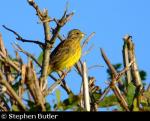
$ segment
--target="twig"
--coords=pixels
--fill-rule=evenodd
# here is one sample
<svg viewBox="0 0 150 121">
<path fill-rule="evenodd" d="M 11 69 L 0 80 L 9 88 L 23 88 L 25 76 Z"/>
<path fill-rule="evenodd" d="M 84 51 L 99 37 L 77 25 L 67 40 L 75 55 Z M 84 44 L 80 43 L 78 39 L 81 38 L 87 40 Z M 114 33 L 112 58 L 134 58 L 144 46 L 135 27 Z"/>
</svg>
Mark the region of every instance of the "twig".
<svg viewBox="0 0 150 121">
<path fill-rule="evenodd" d="M 29 5 L 30 5 L 36 10 L 36 14 L 42 22 L 45 21 L 44 16 L 47 16 L 42 12 L 41 12 L 38 6 L 34 1 L 35 0 L 28 0 Z M 49 21 L 51 20 L 49 19 L 48 19 Z"/>
<path fill-rule="evenodd" d="M 103 67 L 105 66 L 99 65 L 94 65 L 89 67 L 88 66 L 88 70 L 95 68 Z"/>
<path fill-rule="evenodd" d="M 51 93 L 53 92 L 51 91 L 55 91 L 54 90 L 58 85 L 62 84 L 62 81 L 65 77 L 65 75 L 62 75 L 59 80 L 58 80 L 53 84 L 44 92 L 44 96 L 46 96 Z"/>
<path fill-rule="evenodd" d="M 26 77 L 26 82 L 29 89 L 35 101 L 39 106 L 39 103 L 42 109 L 42 111 L 46 111 L 45 105 L 43 104 L 45 104 L 45 100 L 43 95 L 42 94 L 39 84 L 39 82 L 36 76 L 33 66 L 32 62 L 31 61 L 27 64 L 29 65 L 27 66 L 25 75 Z"/>
<path fill-rule="evenodd" d="M 11 61 L 13 60 L 11 60 L 7 57 L 0 51 L 0 55 L 3 59 L 0 60 L 3 61 L 5 63 L 7 63 L 18 72 L 21 73 L 21 71 L 19 67 L 13 62 Z"/>
<path fill-rule="evenodd" d="M 50 22 L 50 17 L 48 16 L 48 12 L 49 11 L 45 10 L 43 12 L 39 9 L 38 5 L 33 1 L 35 0 L 28 0 L 29 5 L 35 9 L 36 13 L 36 14 L 42 22 L 43 24 L 44 32 L 45 40 L 45 44 L 44 42 L 45 47 L 43 49 L 44 52 L 43 53 L 42 69 L 40 79 L 40 88 L 42 89 L 43 86 L 47 77 L 47 73 L 50 57 L 49 59 L 50 55 L 50 49 L 53 47 L 51 46 L 53 45 L 49 44 L 51 37 L 49 22 Z"/>
<path fill-rule="evenodd" d="M 94 32 L 90 34 L 87 39 L 86 38 L 82 45 L 82 49 L 83 48 L 87 45 L 85 44 L 89 44 L 88 43 L 95 34 L 95 32 Z"/>
<path fill-rule="evenodd" d="M 28 52 L 24 50 L 17 44 L 12 44 L 14 48 L 18 51 L 23 53 L 32 59 L 37 65 L 41 67 L 41 65 L 33 55 Z"/>
<path fill-rule="evenodd" d="M 139 73 L 138 68 L 136 61 L 136 59 L 134 51 L 134 43 L 132 41 L 132 37 L 128 35 L 127 34 L 124 38 L 125 43 L 127 44 L 129 55 L 129 61 L 134 60 L 135 60 L 135 62 L 132 66 L 131 68 L 132 72 L 133 73 L 131 73 L 136 86 L 136 87 L 140 87 L 141 90 L 143 86 L 142 83 L 141 78 Z"/>
<path fill-rule="evenodd" d="M 25 39 L 21 37 L 18 33 L 13 30 L 9 28 L 4 25 L 2 25 L 5 29 L 11 32 L 17 36 L 17 38 L 15 39 L 22 41 L 23 42 L 34 43 L 39 45 L 40 46 L 44 47 L 44 43 L 40 42 L 41 41 L 29 40 Z"/>
<path fill-rule="evenodd" d="M 80 58 L 79 63 L 78 61 L 75 65 L 75 67 L 80 76 L 82 77 L 82 73 L 81 64 L 81 60 Z"/>
<path fill-rule="evenodd" d="M 88 54 L 88 52 L 89 54 L 92 49 L 93 49 L 94 45 L 93 43 L 86 51 L 82 53 L 82 57 Z"/>
<path fill-rule="evenodd" d="M 122 95 L 119 89 L 115 84 L 117 81 L 118 83 L 121 81 L 118 82 L 118 79 L 119 81 L 122 75 L 125 75 L 123 74 L 127 72 L 125 71 L 128 71 L 130 66 L 133 64 L 134 64 L 135 60 L 134 59 L 123 69 L 124 70 L 119 73 L 117 73 L 113 66 L 112 66 L 110 62 L 106 56 L 103 50 L 101 49 L 102 56 L 104 59 L 106 63 L 111 71 L 112 75 L 113 73 L 111 84 L 110 82 L 109 86 L 103 94 L 101 99 L 99 100 L 101 101 L 105 95 L 109 92 L 110 89 L 108 88 L 111 88 L 118 99 L 120 103 L 125 110 L 128 111 L 129 111 L 128 105 L 126 101 Z"/>
<path fill-rule="evenodd" d="M 0 50 L 4 55 L 5 57 L 7 54 L 3 41 L 1 33 L 0 34 Z"/>
<path fill-rule="evenodd" d="M 88 111 L 90 111 L 90 101 L 89 90 L 89 86 L 88 82 L 87 73 L 86 63 L 84 62 L 82 65 L 82 70 L 83 68 L 82 72 L 83 70 L 83 78 L 82 76 L 83 84 L 83 88 L 84 102 L 85 110 Z"/>
<path fill-rule="evenodd" d="M 67 75 L 69 71 L 62 73 L 58 73 L 58 74 L 61 79 L 64 75 L 64 78 L 62 79 L 62 83 L 60 84 L 64 85 L 64 86 L 66 89 L 67 94 L 70 95 L 68 94 L 73 94 L 73 93 L 69 87 L 66 83 L 65 79 L 64 79 L 66 75 Z"/>
<path fill-rule="evenodd" d="M 122 53 L 123 53 L 124 68 L 125 67 L 129 64 L 129 59 L 128 50 L 126 42 L 124 42 L 123 49 Z M 128 70 L 126 73 L 126 77 L 124 78 L 126 78 L 128 85 L 131 81 L 131 70 Z"/>
<path fill-rule="evenodd" d="M 76 68 L 80 76 L 82 77 L 82 74 L 81 63 L 82 65 L 81 58 L 78 63 L 75 64 L 75 68 Z M 85 47 L 90 40 L 95 34 L 95 32 L 94 32 L 90 34 L 88 38 L 84 41 L 82 45 L 82 49 Z M 89 51 L 90 51 L 90 50 L 89 49 Z"/>
<path fill-rule="evenodd" d="M 5 111 L 10 111 L 10 109 L 7 102 L 4 98 L 4 95 L 0 94 L 0 102 L 1 108 Z"/>
<path fill-rule="evenodd" d="M 123 70 L 114 77 L 115 82 L 114 83 L 113 81 L 114 85 L 119 81 L 116 81 L 122 77 L 120 76 L 122 76 L 129 70 L 131 66 L 134 62 L 134 60 L 132 60 Z M 107 95 L 110 90 L 110 85 L 112 84 L 109 84 L 109 85 L 104 91 L 99 100 L 100 101 L 102 101 L 104 99 L 105 95 Z"/>
<path fill-rule="evenodd" d="M 103 58 L 105 62 L 109 68 L 112 75 L 112 76 L 116 76 L 117 74 L 117 72 L 113 66 L 110 62 L 102 48 L 101 49 L 100 48 L 101 52 Z M 123 84 L 121 80 L 118 80 L 118 83 L 120 87 L 123 87 Z"/>
<path fill-rule="evenodd" d="M 104 52 L 102 48 L 100 50 L 103 58 L 110 70 L 112 74 L 113 75 L 117 75 L 117 73 L 115 69 L 112 65 Z"/>
<path fill-rule="evenodd" d="M 22 102 L 22 101 L 18 95 L 16 93 L 9 83 L 5 80 L 4 81 L 2 73 L 0 70 L 0 82 L 4 85 L 5 85 L 8 90 L 13 96 L 16 101 L 17 101 L 21 108 L 25 111 L 27 110 L 25 106 Z"/>
<path fill-rule="evenodd" d="M 114 84 L 113 83 L 114 82 L 116 81 L 114 80 L 115 81 L 112 80 L 112 85 L 110 86 L 114 93 L 118 99 L 123 108 L 127 111 L 130 111 L 128 107 L 128 105 L 125 99 L 122 95 L 118 87 Z"/>
<path fill-rule="evenodd" d="M 110 86 L 108 86 L 104 91 L 101 96 L 98 102 L 104 101 L 103 100 L 106 95 L 107 95 L 110 90 Z"/>
<path fill-rule="evenodd" d="M 60 34 L 58 34 L 58 38 L 61 42 L 65 40 L 64 36 L 63 38 Z M 52 34 L 55 34 L 55 29 L 53 28 L 51 28 L 52 32 Z M 54 19 L 55 21 L 57 20 L 55 19 Z"/>
<path fill-rule="evenodd" d="M 55 29 L 53 31 L 53 35 L 50 41 L 50 44 L 53 45 L 56 39 L 59 35 L 60 29 L 71 19 L 74 14 L 73 12 L 69 14 L 66 15 L 66 11 L 65 10 L 64 14 L 60 20 L 58 21 L 55 19 L 54 19 L 57 25 Z"/>
<path fill-rule="evenodd" d="M 0 111 L 5 112 L 9 111 L 4 107 L 4 106 L 0 104 Z"/>
</svg>

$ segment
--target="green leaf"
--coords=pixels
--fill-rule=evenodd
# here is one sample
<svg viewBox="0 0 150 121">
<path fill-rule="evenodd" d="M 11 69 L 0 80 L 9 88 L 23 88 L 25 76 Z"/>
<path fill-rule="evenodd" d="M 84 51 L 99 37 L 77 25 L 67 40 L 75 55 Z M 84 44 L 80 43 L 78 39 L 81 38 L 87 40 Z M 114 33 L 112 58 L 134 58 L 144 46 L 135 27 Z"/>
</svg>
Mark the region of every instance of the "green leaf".
<svg viewBox="0 0 150 121">
<path fill-rule="evenodd" d="M 147 74 L 144 70 L 140 70 L 139 74 L 140 73 L 141 80 L 144 80 L 142 81 L 146 80 Z"/>
<path fill-rule="evenodd" d="M 116 70 L 122 69 L 121 68 L 122 64 L 120 63 L 115 64 L 113 65 Z"/>
<path fill-rule="evenodd" d="M 117 105 L 118 103 L 118 102 L 117 98 L 113 95 L 110 95 L 106 97 L 103 99 L 104 100 L 100 102 L 99 105 L 99 106 L 104 108 Z"/>
<path fill-rule="evenodd" d="M 51 111 L 51 105 L 50 104 L 46 102 L 45 107 L 46 105 L 46 111 Z"/>
<path fill-rule="evenodd" d="M 33 101 L 27 100 L 28 104 L 29 107 L 33 107 L 35 104 Z"/>
<path fill-rule="evenodd" d="M 43 56 L 43 52 L 41 52 L 38 58 L 38 62 L 41 64 L 42 64 Z"/>
<path fill-rule="evenodd" d="M 70 109 L 77 108 L 76 110 L 79 110 L 77 109 L 81 107 L 78 107 L 79 102 L 80 104 L 81 96 L 77 95 L 70 94 L 72 95 L 68 95 L 70 96 L 62 102 L 58 103 L 57 106 L 55 104 L 55 107 L 57 107 L 57 109 L 66 110 Z"/>
<path fill-rule="evenodd" d="M 137 99 L 135 98 L 133 102 L 133 111 L 140 111 L 138 105 Z"/>
<path fill-rule="evenodd" d="M 57 103 L 60 103 L 61 98 L 61 94 L 60 90 L 56 90 L 56 95 Z"/>
<path fill-rule="evenodd" d="M 18 91 L 20 85 L 20 81 L 16 82 L 13 86 L 12 84 L 12 88 L 16 91 Z"/>
<path fill-rule="evenodd" d="M 150 92 L 149 91 L 145 91 L 141 97 L 141 102 L 140 102 L 143 107 L 144 108 L 149 106 L 150 104 Z"/>
<path fill-rule="evenodd" d="M 143 109 L 145 111 L 150 111 L 150 106 L 144 106 Z"/>
<path fill-rule="evenodd" d="M 129 107 L 131 107 L 132 106 L 135 95 L 135 92 L 136 88 L 132 82 L 128 84 L 127 87 L 127 96 L 126 96 Z"/>
<path fill-rule="evenodd" d="M 29 111 L 41 111 L 42 110 L 40 105 L 36 105 L 33 101 L 27 100 L 28 104 L 29 108 L 30 107 Z"/>
<path fill-rule="evenodd" d="M 91 94 L 96 102 L 97 101 L 100 99 L 101 95 L 100 93 L 95 92 Z"/>
<path fill-rule="evenodd" d="M 17 111 L 15 112 L 19 111 L 20 111 L 20 110 L 17 105 L 14 105 L 13 103 L 12 107 L 12 111 Z"/>
</svg>

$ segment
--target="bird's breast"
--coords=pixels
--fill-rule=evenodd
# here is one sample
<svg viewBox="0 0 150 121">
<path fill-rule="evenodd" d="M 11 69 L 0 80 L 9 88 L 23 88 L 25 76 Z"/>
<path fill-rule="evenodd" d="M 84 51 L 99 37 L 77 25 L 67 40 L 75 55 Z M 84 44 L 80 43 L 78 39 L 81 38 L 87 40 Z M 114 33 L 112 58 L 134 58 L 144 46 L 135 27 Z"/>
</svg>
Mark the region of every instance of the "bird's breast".
<svg viewBox="0 0 150 121">
<path fill-rule="evenodd" d="M 81 56 L 81 51 L 82 53 L 81 49 L 82 51 L 80 44 L 76 44 L 71 46 L 73 47 L 70 49 L 73 49 L 72 54 L 69 55 L 71 56 L 67 58 L 69 59 L 65 60 L 67 61 L 66 66 L 66 68 L 71 68 L 74 64 L 78 62 Z"/>
</svg>

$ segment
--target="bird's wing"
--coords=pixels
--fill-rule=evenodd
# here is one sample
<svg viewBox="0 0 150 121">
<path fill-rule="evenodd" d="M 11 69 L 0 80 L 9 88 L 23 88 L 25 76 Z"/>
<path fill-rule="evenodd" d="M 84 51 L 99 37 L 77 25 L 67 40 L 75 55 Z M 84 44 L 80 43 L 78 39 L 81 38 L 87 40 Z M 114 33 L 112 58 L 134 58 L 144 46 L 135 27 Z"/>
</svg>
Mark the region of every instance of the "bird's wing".
<svg viewBox="0 0 150 121">
<path fill-rule="evenodd" d="M 69 41 L 68 43 L 67 40 L 63 41 L 55 48 L 51 54 L 50 58 L 51 64 L 56 63 L 56 62 L 62 60 L 60 61 L 65 61 L 70 55 L 70 53 L 74 53 L 69 51 L 74 51 L 74 49 L 69 46 L 71 46 Z"/>
</svg>

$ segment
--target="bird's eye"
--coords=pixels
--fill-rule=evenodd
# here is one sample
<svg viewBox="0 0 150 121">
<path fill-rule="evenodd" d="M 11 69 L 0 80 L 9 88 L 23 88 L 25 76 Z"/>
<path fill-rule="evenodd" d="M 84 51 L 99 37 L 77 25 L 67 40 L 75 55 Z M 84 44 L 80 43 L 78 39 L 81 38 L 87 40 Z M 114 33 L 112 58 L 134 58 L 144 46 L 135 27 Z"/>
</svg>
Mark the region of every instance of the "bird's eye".
<svg viewBox="0 0 150 121">
<path fill-rule="evenodd" d="M 77 31 L 77 36 L 79 34 Z"/>
</svg>

